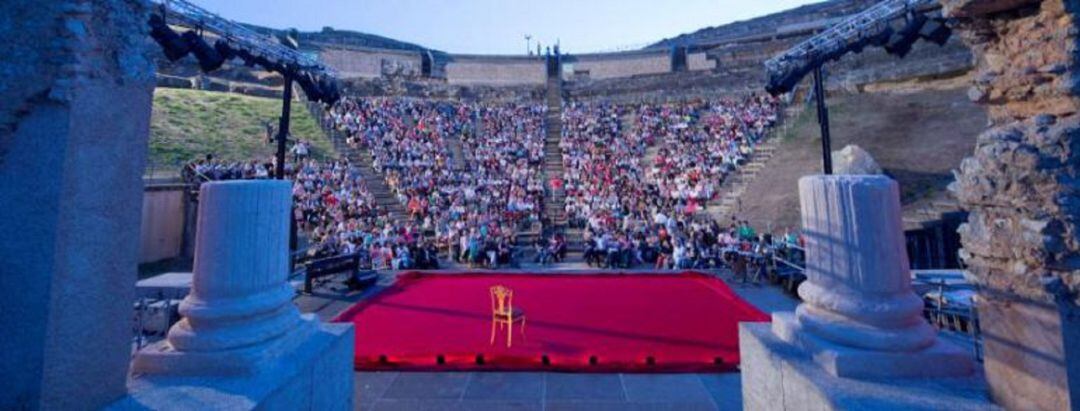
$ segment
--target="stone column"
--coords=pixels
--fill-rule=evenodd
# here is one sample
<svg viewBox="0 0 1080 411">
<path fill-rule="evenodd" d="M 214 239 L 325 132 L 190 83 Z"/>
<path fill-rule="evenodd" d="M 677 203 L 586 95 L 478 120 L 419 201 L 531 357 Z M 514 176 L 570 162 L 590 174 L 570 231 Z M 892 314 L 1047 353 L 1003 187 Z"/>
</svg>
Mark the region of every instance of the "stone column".
<svg viewBox="0 0 1080 411">
<path fill-rule="evenodd" d="M 288 282 L 288 245 L 291 202 L 291 183 L 277 180 L 209 182 L 201 186 L 192 291 L 179 306 L 184 318 L 171 328 L 165 341 L 152 345 L 137 353 L 131 366 L 130 397 L 113 405 L 112 409 L 204 408 L 207 403 L 218 409 L 243 409 L 256 408 L 348 410 L 352 408 L 353 392 L 352 380 L 353 334 L 351 324 L 322 324 L 311 315 L 300 315 L 292 300 L 296 293 Z"/>
<path fill-rule="evenodd" d="M 1080 144 L 1080 79 L 1077 72 L 1080 56 L 1077 45 L 1079 2 L 1060 0 L 943 0 L 944 13 L 954 20 L 956 30 L 972 49 L 976 59 L 976 76 L 968 96 L 989 108 L 990 128 L 979 136 L 974 154 L 963 161 L 952 189 L 963 207 L 969 211 L 969 220 L 960 230 L 963 249 L 961 257 L 967 262 L 970 280 L 980 287 L 977 305 L 985 342 L 985 372 L 995 401 L 1011 409 L 1059 410 L 1080 408 L 1080 314 L 1077 310 L 1080 287 Z"/>
<path fill-rule="evenodd" d="M 973 370 L 970 354 L 936 339 L 936 332 L 921 316 L 923 302 L 910 288 L 910 275 L 902 228 L 898 184 L 890 178 L 878 175 L 839 175 L 835 176 L 809 176 L 799 179 L 799 189 L 804 233 L 806 237 L 806 280 L 798 290 L 803 302 L 794 313 L 774 313 L 774 331 L 783 339 L 818 354 L 814 357 L 828 372 L 839 377 L 912 377 L 969 375 Z"/>
<path fill-rule="evenodd" d="M 131 319 L 138 260 L 144 165 L 148 138 L 154 77 L 146 24 L 148 4 L 140 1 L 110 0 L 72 0 L 66 1 L 0 0 L 0 92 L 0 288 L 5 294 L 0 300 L 0 409 L 97 409 L 123 396 L 131 348 Z"/>
<path fill-rule="evenodd" d="M 170 329 L 166 343 L 141 352 L 136 356 L 132 369 L 135 374 L 233 374 L 254 373 L 261 364 L 268 347 L 294 339 L 301 339 L 314 330 L 312 321 L 303 321 L 297 309 L 290 301 L 296 291 L 287 283 L 289 216 L 291 201 L 291 184 L 284 180 L 218 182 L 203 184 L 201 188 L 192 290 L 180 305 L 181 320 Z"/>
</svg>

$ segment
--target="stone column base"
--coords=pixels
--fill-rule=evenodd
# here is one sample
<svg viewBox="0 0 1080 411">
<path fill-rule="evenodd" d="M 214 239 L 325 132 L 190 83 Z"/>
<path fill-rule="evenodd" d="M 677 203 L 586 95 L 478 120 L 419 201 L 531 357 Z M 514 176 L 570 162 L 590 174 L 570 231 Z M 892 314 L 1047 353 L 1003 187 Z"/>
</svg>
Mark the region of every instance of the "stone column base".
<svg viewBox="0 0 1080 411">
<path fill-rule="evenodd" d="M 203 361 L 210 358 L 191 358 L 200 365 L 184 366 L 174 374 L 133 375 L 128 384 L 129 395 L 110 406 L 110 410 L 181 409 L 270 409 L 351 410 L 353 402 L 353 356 L 354 331 L 351 324 L 315 323 L 313 332 L 301 333 L 304 337 L 295 339 L 292 344 L 277 345 L 275 349 L 261 354 L 241 353 L 237 350 L 239 356 L 257 355 L 261 363 L 247 374 L 235 374 L 233 369 L 224 369 L 224 373 L 216 375 L 211 372 L 214 368 Z M 183 359 L 166 356 L 158 359 L 169 365 L 181 364 Z M 190 375 L 190 370 L 201 367 L 199 375 Z M 181 357 L 186 354 L 174 354 Z"/>
<path fill-rule="evenodd" d="M 972 353 L 944 340 L 936 339 L 933 345 L 921 350 L 910 352 L 896 352 L 867 350 L 839 345 L 823 339 L 803 330 L 793 313 L 789 312 L 779 312 L 772 315 L 772 332 L 782 340 L 802 349 L 820 366 L 832 376 L 846 378 L 868 378 L 961 377 L 971 375 L 974 370 Z"/>
<path fill-rule="evenodd" d="M 783 340 L 772 332 L 772 325 L 765 323 L 740 323 L 740 345 L 742 389 L 744 409 L 765 411 L 780 410 L 859 410 L 863 409 L 886 410 L 1000 410 L 990 399 L 985 380 L 980 373 L 961 378 L 855 379 L 838 377 L 830 373 L 815 361 L 810 353 Z M 949 367 L 943 364 L 930 367 Z"/>
</svg>

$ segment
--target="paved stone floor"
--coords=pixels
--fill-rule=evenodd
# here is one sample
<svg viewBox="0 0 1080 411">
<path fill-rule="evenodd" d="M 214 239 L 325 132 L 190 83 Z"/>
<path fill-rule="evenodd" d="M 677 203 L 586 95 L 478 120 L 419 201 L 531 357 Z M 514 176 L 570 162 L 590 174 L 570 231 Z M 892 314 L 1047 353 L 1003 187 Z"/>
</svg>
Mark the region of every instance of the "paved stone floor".
<svg viewBox="0 0 1080 411">
<path fill-rule="evenodd" d="M 357 398 L 355 405 L 360 410 L 636 410 L 742 410 L 739 373 L 708 374 L 607 374 L 508 372 L 358 372 L 354 381 Z"/>
<path fill-rule="evenodd" d="M 357 372 L 354 381 L 357 410 L 597 410 L 742 410 L 740 373 L 736 372 L 711 374 L 624 374 L 525 372 Z M 348 295 L 326 288 L 317 289 L 315 295 L 297 297 L 296 302 L 303 312 L 314 313 L 324 319 L 329 319 L 356 301 L 368 297 L 393 281 L 393 276 L 386 276 L 375 289 L 363 293 Z M 792 311 L 798 302 L 775 286 L 732 284 L 732 290 L 764 312 Z"/>
</svg>

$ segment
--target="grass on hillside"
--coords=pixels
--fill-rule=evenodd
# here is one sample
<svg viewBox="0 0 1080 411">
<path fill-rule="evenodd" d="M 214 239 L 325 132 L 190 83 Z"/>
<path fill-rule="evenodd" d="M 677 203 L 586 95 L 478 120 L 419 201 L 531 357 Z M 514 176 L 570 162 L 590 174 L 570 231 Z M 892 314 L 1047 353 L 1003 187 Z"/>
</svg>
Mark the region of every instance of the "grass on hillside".
<svg viewBox="0 0 1080 411">
<path fill-rule="evenodd" d="M 178 168 L 179 164 L 204 156 L 209 153 L 226 160 L 242 160 L 272 156 L 276 147 L 267 141 L 264 123 L 271 120 L 276 128 L 281 109 L 281 100 L 210 91 L 158 88 L 155 92 L 151 124 L 150 155 L 149 161 L 156 168 Z M 293 138 L 306 140 L 312 143 L 314 156 L 321 158 L 335 155 L 331 143 L 310 114 L 303 105 L 294 102 L 292 106 L 290 133 Z"/>
</svg>

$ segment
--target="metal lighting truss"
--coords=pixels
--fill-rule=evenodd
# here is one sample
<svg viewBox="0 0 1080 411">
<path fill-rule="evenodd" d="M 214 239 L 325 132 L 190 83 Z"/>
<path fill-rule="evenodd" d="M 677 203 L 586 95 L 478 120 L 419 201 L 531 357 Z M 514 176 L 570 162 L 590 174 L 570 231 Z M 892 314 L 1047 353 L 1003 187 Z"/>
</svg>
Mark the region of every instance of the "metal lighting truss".
<svg viewBox="0 0 1080 411">
<path fill-rule="evenodd" d="M 336 78 L 336 73 L 316 59 L 311 56 L 285 46 L 275 41 L 269 36 L 260 34 L 244 26 L 219 16 L 200 7 L 186 0 L 157 0 L 165 9 L 172 12 L 169 16 L 176 22 L 194 28 L 200 28 L 214 33 L 224 39 L 232 48 L 240 50 L 246 50 L 253 55 L 259 55 L 269 60 L 296 67 L 300 71 L 325 74 Z"/>
<path fill-rule="evenodd" d="M 888 28 L 891 21 L 904 16 L 910 12 L 939 7 L 938 0 L 885 0 L 830 27 L 824 31 L 801 42 L 779 55 L 764 62 L 769 83 L 775 85 L 783 79 L 794 76 L 800 78 L 831 57 L 840 55 L 849 48 L 880 34 Z"/>
</svg>

